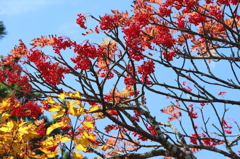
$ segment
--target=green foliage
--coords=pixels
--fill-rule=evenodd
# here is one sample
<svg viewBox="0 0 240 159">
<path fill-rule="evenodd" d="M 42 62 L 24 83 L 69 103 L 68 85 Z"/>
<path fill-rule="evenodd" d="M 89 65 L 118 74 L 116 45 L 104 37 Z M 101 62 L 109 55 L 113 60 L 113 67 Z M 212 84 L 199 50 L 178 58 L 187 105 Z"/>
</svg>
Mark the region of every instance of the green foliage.
<svg viewBox="0 0 240 159">
<path fill-rule="evenodd" d="M 0 39 L 2 39 L 7 33 L 6 34 L 6 29 L 2 21 L 0 21 Z"/>
</svg>

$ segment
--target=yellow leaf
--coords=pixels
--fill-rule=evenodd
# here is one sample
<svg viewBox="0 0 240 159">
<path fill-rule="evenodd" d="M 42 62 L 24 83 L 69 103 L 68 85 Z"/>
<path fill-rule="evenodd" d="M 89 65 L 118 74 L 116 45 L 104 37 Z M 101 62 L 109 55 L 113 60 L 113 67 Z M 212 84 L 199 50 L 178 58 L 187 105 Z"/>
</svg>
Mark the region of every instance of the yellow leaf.
<svg viewBox="0 0 240 159">
<path fill-rule="evenodd" d="M 85 126 L 85 127 L 94 129 L 94 126 L 92 122 L 84 122 L 81 124 Z"/>
<path fill-rule="evenodd" d="M 2 114 L 2 118 L 1 119 L 2 123 L 5 123 L 6 119 L 8 119 L 11 115 L 5 112 L 5 113 Z"/>
<path fill-rule="evenodd" d="M 48 128 L 46 134 L 48 135 L 55 129 L 61 127 L 68 125 L 67 124 L 63 122 L 58 122 L 60 123 L 56 123 L 52 125 L 49 127 Z"/>
<path fill-rule="evenodd" d="M 80 144 L 76 146 L 75 149 L 79 151 L 87 151 L 87 149 Z"/>
<path fill-rule="evenodd" d="M 89 111 L 90 113 L 95 111 L 99 109 L 99 106 L 97 105 L 93 105 L 95 106 L 90 107 Z"/>
<path fill-rule="evenodd" d="M 52 108 L 51 108 L 46 111 L 52 112 L 56 112 L 60 111 L 60 107 L 61 109 L 60 104 L 56 104 L 58 105 L 52 105 Z"/>
<path fill-rule="evenodd" d="M 11 128 L 5 126 L 1 126 L 3 127 L 0 127 L 0 131 L 4 132 L 8 132 L 11 131 Z"/>
<path fill-rule="evenodd" d="M 20 144 L 12 144 L 13 150 L 18 153 L 21 147 Z"/>
<path fill-rule="evenodd" d="M 57 96 L 61 99 L 65 99 L 65 95 L 66 94 L 62 93 Z"/>
<path fill-rule="evenodd" d="M 0 113 L 4 111 L 7 111 L 11 105 L 10 99 L 5 98 L 5 100 L 4 98 L 0 104 Z"/>
<path fill-rule="evenodd" d="M 69 114 L 71 114 L 73 116 L 79 116 L 83 114 L 85 114 L 84 111 L 84 109 L 82 108 L 70 108 L 69 110 Z"/>
<path fill-rule="evenodd" d="M 56 139 L 52 137 L 54 136 L 51 136 L 49 137 L 44 141 L 40 143 L 41 148 L 45 148 L 44 149 L 52 147 L 58 144 L 60 142 Z"/>
<path fill-rule="evenodd" d="M 14 129 L 16 126 L 17 125 L 15 121 L 11 119 L 11 121 L 10 119 L 8 123 L 7 121 L 7 126 L 12 129 Z"/>
<path fill-rule="evenodd" d="M 83 155 L 77 152 L 73 152 L 75 153 L 72 153 L 72 158 L 75 159 L 84 159 Z"/>
<path fill-rule="evenodd" d="M 85 132 L 83 133 L 85 138 L 90 139 L 94 141 L 96 141 L 96 136 L 94 136 L 94 135 L 90 133 Z"/>
<path fill-rule="evenodd" d="M 52 115 L 52 116 L 54 119 L 60 117 L 64 115 L 65 111 L 65 109 L 62 109 L 61 111 Z"/>
<path fill-rule="evenodd" d="M 46 150 L 47 149 L 39 148 L 39 150 L 40 150 L 46 154 L 48 158 L 53 158 L 62 150 L 55 150 L 54 152 Z"/>
<path fill-rule="evenodd" d="M 77 90 L 76 93 L 71 93 L 73 92 L 68 93 L 68 96 L 72 98 L 80 98 L 80 94 Z"/>
<path fill-rule="evenodd" d="M 68 136 L 65 136 L 61 137 L 60 141 L 63 142 L 67 141 L 71 141 L 71 138 Z"/>
<path fill-rule="evenodd" d="M 53 104 L 56 102 L 50 97 L 49 96 L 47 101 L 44 102 L 48 103 Z"/>
</svg>

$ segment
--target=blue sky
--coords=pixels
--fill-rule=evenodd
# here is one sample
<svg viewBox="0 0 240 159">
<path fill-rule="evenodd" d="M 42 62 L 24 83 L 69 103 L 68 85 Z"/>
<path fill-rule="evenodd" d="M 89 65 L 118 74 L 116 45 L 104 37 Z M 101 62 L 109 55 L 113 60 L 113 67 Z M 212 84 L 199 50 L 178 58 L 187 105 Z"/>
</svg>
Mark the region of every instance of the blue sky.
<svg viewBox="0 0 240 159">
<path fill-rule="evenodd" d="M 126 2 L 115 0 L 103 0 L 99 1 L 95 0 L 73 0 L 69 1 L 65 0 L 0 0 L 0 18 L 4 23 L 7 29 L 8 35 L 2 40 L 0 44 L 0 48 L 1 54 L 6 55 L 14 46 L 18 44 L 18 40 L 21 39 L 27 44 L 29 44 L 33 38 L 55 34 L 59 36 L 66 36 L 70 37 L 75 40 L 82 41 L 86 38 L 81 35 L 83 30 L 74 22 L 76 22 L 77 14 L 82 13 L 90 13 L 95 16 L 102 15 L 105 13 L 110 13 L 110 10 L 113 9 L 125 10 L 130 8 L 131 1 L 124 1 Z M 88 22 L 88 26 L 94 26 L 94 21 Z"/>
<path fill-rule="evenodd" d="M 31 40 L 38 37 L 43 36 L 51 35 L 66 36 L 80 43 L 87 38 L 96 43 L 100 43 L 103 37 L 104 36 L 99 36 L 91 35 L 86 37 L 81 35 L 84 32 L 76 23 L 77 14 L 81 13 L 85 14 L 91 14 L 94 16 L 103 15 L 106 13 L 110 13 L 110 10 L 114 10 L 117 9 L 121 11 L 130 10 L 131 1 L 129 0 L 83 0 L 73 0 L 69 1 L 65 0 L 0 0 L 0 21 L 3 21 L 6 27 L 7 31 L 7 36 L 1 40 L 0 45 L 0 55 L 7 55 L 14 47 L 14 46 L 19 44 L 19 39 L 22 39 L 25 44 L 31 43 Z M 148 99 L 149 103 L 154 106 L 159 105 L 166 106 L 170 104 L 168 100 L 163 97 L 156 96 Z M 160 113 L 160 109 L 158 106 L 157 109 L 153 109 L 154 115 L 156 115 L 158 119 L 165 117 L 166 120 L 168 117 Z M 161 73 L 164 79 L 171 79 L 171 82 L 175 80 L 172 75 L 170 77 L 170 73 L 166 70 Z M 209 153 L 203 152 L 198 152 L 197 155 L 199 158 L 206 157 Z M 94 27 L 95 22 L 91 20 L 87 22 L 87 27 Z M 97 155 L 85 154 L 90 159 Z M 227 71 L 226 67 L 222 67 L 217 64 L 217 66 L 223 70 Z M 212 62 L 211 65 L 212 68 L 216 67 L 216 63 Z M 217 93 L 225 90 L 212 90 Z M 215 155 L 215 158 L 226 158 L 224 157 Z M 229 97 L 227 93 L 226 97 L 235 98 L 237 96 L 230 96 Z M 216 70 L 217 74 L 221 75 L 221 71 Z M 166 100 L 161 102 L 160 100 Z M 158 100 L 156 104 L 156 99 Z"/>
</svg>

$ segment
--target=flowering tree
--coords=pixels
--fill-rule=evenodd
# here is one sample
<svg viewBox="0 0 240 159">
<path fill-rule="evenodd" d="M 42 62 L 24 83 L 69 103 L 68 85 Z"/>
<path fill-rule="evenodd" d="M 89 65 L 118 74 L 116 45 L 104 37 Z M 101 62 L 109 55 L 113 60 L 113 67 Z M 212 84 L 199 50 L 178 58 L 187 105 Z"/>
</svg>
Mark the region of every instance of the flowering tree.
<svg viewBox="0 0 240 159">
<path fill-rule="evenodd" d="M 2 115 L 0 129 L 0 137 L 5 139 L 0 143 L 0 147 L 5 149 L 0 154 L 4 156 L 26 156 L 36 158 L 53 158 L 63 149 L 68 150 L 70 158 L 83 158 L 81 152 L 87 152 L 94 153 L 101 158 L 150 158 L 156 156 L 163 156 L 168 159 L 172 158 L 183 159 L 189 158 L 196 159 L 196 151 L 208 151 L 220 154 L 229 158 L 238 159 L 240 151 L 238 147 L 240 136 L 239 118 L 229 111 L 238 111 L 240 103 L 234 93 L 240 88 L 239 75 L 240 25 L 239 0 L 207 0 L 203 1 L 193 0 L 167 0 L 163 3 L 159 0 L 135 0 L 132 5 L 133 9 L 131 13 L 112 10 L 112 14 L 106 14 L 98 18 L 91 15 L 79 14 L 76 22 L 81 28 L 89 30 L 82 35 L 97 34 L 107 37 L 99 44 L 90 42 L 89 40 L 79 43 L 67 37 L 48 36 L 34 39 L 30 49 L 21 41 L 2 62 L 2 65 L 11 65 L 13 71 L 4 70 L 0 71 L 0 80 L 4 83 L 16 83 L 22 87 L 20 91 L 35 98 L 25 104 L 9 99 L 3 100 L 0 108 Z M 49 124 L 42 120 L 38 120 L 34 123 L 23 122 L 22 117 L 27 116 L 35 118 L 46 112 L 53 113 L 54 123 Z M 93 29 L 87 26 L 87 19 L 92 19 L 99 23 Z M 223 65 L 224 76 L 213 68 L 214 64 Z M 38 147 L 33 149 L 29 141 L 42 137 L 37 143 Z M 47 54 L 42 48 L 49 46 L 54 50 L 54 55 Z M 161 97 L 167 98 L 169 104 L 164 105 L 158 102 Z M 14 62 L 14 58 L 21 58 L 21 67 Z M 65 49 L 73 53 L 71 58 L 65 54 Z M 42 93 L 42 97 L 35 96 L 33 92 Z M 228 98 L 224 95 L 231 94 L 232 98 Z M 22 146 L 12 146 L 19 142 Z M 18 119 L 11 119 L 16 115 Z M 40 150 L 42 154 L 35 153 Z M 24 72 L 23 76 L 19 71 Z M 40 107 L 37 103 L 41 103 Z"/>
</svg>

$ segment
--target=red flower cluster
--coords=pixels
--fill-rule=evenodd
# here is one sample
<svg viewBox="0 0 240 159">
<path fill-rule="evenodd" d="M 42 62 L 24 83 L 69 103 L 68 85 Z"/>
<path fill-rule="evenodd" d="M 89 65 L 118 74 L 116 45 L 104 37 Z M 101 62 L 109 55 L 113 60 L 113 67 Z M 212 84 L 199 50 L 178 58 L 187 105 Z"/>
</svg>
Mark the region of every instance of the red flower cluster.
<svg viewBox="0 0 240 159">
<path fill-rule="evenodd" d="M 134 15 L 134 17 L 138 24 L 141 28 L 149 24 L 149 19 L 151 18 L 151 14 L 147 13 L 138 13 Z"/>
<path fill-rule="evenodd" d="M 125 85 L 132 85 L 136 84 L 136 80 L 129 75 L 127 76 L 129 77 L 124 78 L 124 81 Z"/>
<path fill-rule="evenodd" d="M 215 6 L 211 5 L 213 6 L 210 6 L 209 11 L 210 9 L 209 13 L 210 15 L 219 19 L 222 19 L 223 15 L 221 10 Z"/>
<path fill-rule="evenodd" d="M 104 48 L 102 47 L 97 47 L 94 45 L 90 44 L 87 42 L 82 45 L 78 44 L 74 46 L 74 52 L 78 54 L 76 57 L 70 59 L 77 64 L 74 67 L 74 69 L 80 69 L 85 70 L 89 68 L 89 67 L 92 63 L 90 59 L 88 58 L 94 59 L 103 55 L 104 51 Z"/>
<path fill-rule="evenodd" d="M 24 105 L 19 106 L 17 107 L 13 107 L 11 110 L 11 115 L 15 116 L 26 117 L 31 117 L 36 118 L 41 114 L 42 114 L 41 108 L 36 104 L 38 103 L 32 103 L 34 102 L 30 101 Z"/>
<path fill-rule="evenodd" d="M 85 25 L 86 21 L 86 17 L 85 16 L 81 14 L 77 14 L 78 18 L 76 19 L 76 23 L 79 24 L 80 27 L 84 29 L 88 29 L 87 28 Z"/>
<path fill-rule="evenodd" d="M 166 59 L 168 61 L 173 61 L 173 57 L 176 57 L 176 55 L 174 51 L 173 51 L 166 53 L 165 51 L 161 53 L 164 55 L 164 59 Z"/>
<path fill-rule="evenodd" d="M 106 70 L 102 70 L 105 72 L 100 73 L 100 77 L 106 77 L 107 75 L 107 79 L 110 79 L 114 77 L 114 74 L 113 73 L 108 71 L 109 70 L 104 69 Z"/>
<path fill-rule="evenodd" d="M 40 136 L 40 138 L 45 135 L 46 135 L 46 130 L 44 125 L 43 124 L 39 126 L 37 131 L 36 131 Z"/>
<path fill-rule="evenodd" d="M 169 17 L 172 12 L 172 10 L 165 7 L 160 7 L 158 11 L 160 17 Z"/>
<path fill-rule="evenodd" d="M 237 5 L 239 2 L 239 0 L 217 0 L 217 3 L 223 4 L 229 6 L 231 2 L 233 5 Z"/>
<path fill-rule="evenodd" d="M 21 73 L 22 69 L 18 66 L 20 65 L 14 64 L 11 65 L 11 70 L 8 70 L 8 69 L 0 71 L 0 82 L 8 81 L 6 82 L 10 83 L 14 83 L 19 85 L 24 92 L 25 93 L 29 92 L 30 91 L 32 87 L 31 88 L 31 84 L 29 84 L 28 77 L 26 75 L 22 76 L 21 77 Z"/>
<path fill-rule="evenodd" d="M 140 122 L 139 118 L 140 114 L 140 112 L 136 110 L 134 110 L 134 116 L 132 116 L 132 117 L 135 121 Z"/>
<path fill-rule="evenodd" d="M 226 120 L 225 121 L 223 118 L 222 125 L 225 130 L 224 129 L 225 133 L 230 134 L 232 133 L 231 128 L 232 130 L 232 126 L 227 123 Z"/>
<path fill-rule="evenodd" d="M 157 26 L 158 30 L 158 36 L 152 41 L 156 44 L 159 45 L 163 45 L 170 48 L 171 46 L 172 48 L 175 43 L 175 40 L 172 38 L 169 28 L 161 26 Z"/>
<path fill-rule="evenodd" d="M 207 18 L 205 17 L 207 16 L 204 16 L 198 13 L 193 13 L 195 14 L 190 15 L 188 19 L 190 23 L 194 24 L 196 26 L 200 24 L 198 23 L 208 22 Z"/>
<path fill-rule="evenodd" d="M 177 22 L 174 23 L 178 25 L 176 26 L 181 29 L 184 29 L 185 27 L 185 23 L 186 21 L 181 18 L 178 18 Z"/>
<path fill-rule="evenodd" d="M 151 126 L 148 126 L 146 123 L 147 128 L 150 132 L 152 135 L 157 135 L 157 133 L 155 129 Z"/>
<path fill-rule="evenodd" d="M 197 113 L 198 112 L 194 111 L 195 107 L 194 109 L 192 104 L 191 103 L 188 107 L 188 114 L 191 118 L 195 119 L 198 118 Z"/>
<path fill-rule="evenodd" d="M 196 134 L 192 134 L 192 137 L 190 138 L 190 142 L 194 144 L 197 144 L 197 138 L 196 140 L 197 135 Z M 193 137 L 194 137 L 194 138 L 193 139 Z"/>
<path fill-rule="evenodd" d="M 68 37 L 67 39 L 63 39 L 63 37 L 59 36 L 61 37 L 54 38 L 54 45 L 52 46 L 55 53 L 60 54 L 60 50 L 63 49 L 65 50 L 67 48 L 71 48 L 71 46 L 75 46 L 76 44 L 75 40 L 73 43 Z"/>
<path fill-rule="evenodd" d="M 191 139 L 190 137 L 190 142 L 194 144 L 197 144 L 197 138 L 200 138 L 203 142 L 204 145 L 209 146 L 214 146 L 223 144 L 225 142 L 218 142 L 220 141 L 217 142 L 211 139 L 206 134 L 202 133 L 203 134 L 197 134 L 199 135 L 193 134 L 192 135 Z M 201 138 L 205 138 L 206 139 L 201 139 Z"/>
<path fill-rule="evenodd" d="M 133 69 L 131 65 L 129 63 L 126 68 L 128 72 L 126 76 L 128 77 L 124 78 L 124 81 L 125 85 L 129 85 L 128 86 L 136 84 L 136 80 L 133 78 L 132 77 L 130 74 L 133 74 Z"/>
<path fill-rule="evenodd" d="M 140 134 L 136 132 L 134 132 L 132 133 L 134 137 L 138 136 L 138 139 L 142 141 L 147 141 L 149 139 L 145 137 L 144 137 Z"/>
<path fill-rule="evenodd" d="M 214 146 L 223 144 L 225 142 L 217 142 L 210 139 L 204 139 L 202 140 L 204 143 L 204 145 L 210 146 Z M 207 138 L 208 136 L 206 134 L 202 133 L 202 138 Z"/>
<path fill-rule="evenodd" d="M 122 28 L 122 32 L 126 35 L 124 37 L 126 40 L 126 44 L 128 47 L 128 53 L 130 56 L 132 58 L 137 61 L 144 59 L 144 55 L 143 57 L 142 53 L 144 50 L 143 42 L 138 38 L 142 36 L 140 35 L 141 31 L 141 27 L 140 24 L 133 22 L 130 21 L 129 23 L 129 27 L 127 28 Z"/>
<path fill-rule="evenodd" d="M 147 60 L 149 61 L 144 61 L 144 63 L 142 65 L 138 66 L 138 73 L 143 75 L 144 76 L 148 75 L 152 73 L 154 73 L 155 69 L 154 71 L 155 65 L 154 67 L 155 63 L 151 60 Z"/>
<path fill-rule="evenodd" d="M 46 79 L 46 80 L 49 84 L 56 85 L 60 84 L 61 79 L 64 78 L 64 74 L 68 73 L 70 70 L 61 66 L 60 67 L 58 62 L 54 63 L 50 63 L 49 61 L 45 61 L 50 57 L 48 56 L 47 56 L 42 52 L 38 50 L 31 50 L 32 53 L 28 54 L 27 56 L 28 60 L 32 62 L 37 66 L 38 70 L 42 73 L 42 77 Z"/>
<path fill-rule="evenodd" d="M 103 30 L 114 29 L 112 28 L 117 26 L 119 21 L 121 17 L 120 15 L 111 15 L 105 14 L 102 18 L 101 16 L 100 29 Z"/>
</svg>

